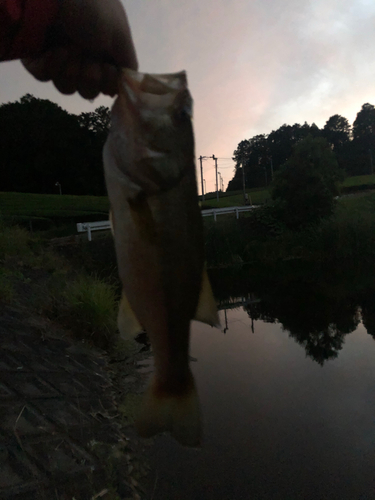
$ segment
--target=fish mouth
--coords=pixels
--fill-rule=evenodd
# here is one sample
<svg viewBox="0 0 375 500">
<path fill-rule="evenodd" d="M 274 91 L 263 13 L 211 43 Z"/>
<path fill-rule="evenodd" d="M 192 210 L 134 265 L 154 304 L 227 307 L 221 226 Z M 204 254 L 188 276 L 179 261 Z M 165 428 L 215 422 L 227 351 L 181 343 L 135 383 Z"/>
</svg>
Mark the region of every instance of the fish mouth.
<svg viewBox="0 0 375 500">
<path fill-rule="evenodd" d="M 194 154 L 194 139 L 191 120 L 193 102 L 187 86 L 187 79 L 185 71 L 173 74 L 149 75 L 126 69 L 122 69 L 119 88 L 119 97 L 112 108 L 112 121 L 113 125 L 109 139 L 116 142 L 113 149 L 116 160 L 116 170 L 112 168 L 114 175 L 119 179 L 123 177 L 125 184 L 132 187 L 129 197 L 136 199 L 166 191 L 177 185 L 189 169 L 195 169 Z"/>
</svg>

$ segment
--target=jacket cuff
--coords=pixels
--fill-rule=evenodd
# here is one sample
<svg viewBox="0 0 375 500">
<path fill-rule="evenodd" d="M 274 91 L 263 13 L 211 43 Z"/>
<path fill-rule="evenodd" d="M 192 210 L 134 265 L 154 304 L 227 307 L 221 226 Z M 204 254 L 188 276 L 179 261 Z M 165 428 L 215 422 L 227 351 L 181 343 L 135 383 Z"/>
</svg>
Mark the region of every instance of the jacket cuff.
<svg viewBox="0 0 375 500">
<path fill-rule="evenodd" d="M 56 18 L 58 13 L 60 0 L 6 0 L 0 3 L 0 24 L 2 28 L 0 36 L 0 60 L 8 60 L 22 58 L 36 55 L 42 51 L 48 29 Z"/>
</svg>

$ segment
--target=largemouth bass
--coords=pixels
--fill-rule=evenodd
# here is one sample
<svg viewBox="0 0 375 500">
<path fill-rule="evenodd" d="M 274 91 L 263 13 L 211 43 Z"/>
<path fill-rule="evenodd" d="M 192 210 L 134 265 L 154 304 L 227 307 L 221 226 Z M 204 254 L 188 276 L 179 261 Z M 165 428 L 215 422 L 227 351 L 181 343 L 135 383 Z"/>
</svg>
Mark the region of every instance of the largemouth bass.
<svg viewBox="0 0 375 500">
<path fill-rule="evenodd" d="M 189 345 L 190 323 L 193 318 L 215 325 L 219 324 L 215 302 L 204 266 L 204 248 L 202 219 L 198 203 L 194 156 L 194 138 L 191 120 L 192 102 L 184 72 L 165 75 L 150 75 L 124 69 L 121 77 L 119 93 L 112 109 L 111 130 L 104 149 L 104 165 L 119 272 L 123 290 L 118 319 L 120 334 L 126 338 L 137 333 L 142 325 L 148 334 L 153 348 L 155 369 L 151 383 L 146 392 L 136 426 L 140 436 L 148 437 L 167 430 L 183 445 L 199 446 L 201 438 L 200 413 L 196 388 L 189 365 Z"/>
</svg>

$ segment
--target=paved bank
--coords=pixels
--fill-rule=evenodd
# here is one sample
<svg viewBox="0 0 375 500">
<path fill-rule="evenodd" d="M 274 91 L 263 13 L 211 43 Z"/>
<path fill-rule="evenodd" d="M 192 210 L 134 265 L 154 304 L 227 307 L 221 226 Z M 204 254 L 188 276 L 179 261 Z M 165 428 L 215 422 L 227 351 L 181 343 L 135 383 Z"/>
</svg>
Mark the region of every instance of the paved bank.
<svg viewBox="0 0 375 500">
<path fill-rule="evenodd" d="M 122 427 L 107 358 L 104 352 L 89 350 L 70 340 L 53 335 L 44 320 L 25 320 L 25 311 L 8 307 L 1 310 L 0 335 L 0 498 L 6 500 L 51 500 L 128 499 L 141 499 L 143 494 L 135 476 L 134 445 Z"/>
</svg>

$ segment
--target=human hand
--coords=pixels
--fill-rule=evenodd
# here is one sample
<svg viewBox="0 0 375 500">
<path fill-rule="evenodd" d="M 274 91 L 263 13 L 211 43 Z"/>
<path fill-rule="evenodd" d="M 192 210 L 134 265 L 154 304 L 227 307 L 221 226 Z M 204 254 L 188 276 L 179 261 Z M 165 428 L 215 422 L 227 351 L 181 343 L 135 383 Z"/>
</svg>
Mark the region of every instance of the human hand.
<svg viewBox="0 0 375 500">
<path fill-rule="evenodd" d="M 86 99 L 94 99 L 100 92 L 112 96 L 117 93 L 118 77 L 118 68 L 125 67 L 137 70 L 138 66 L 135 51 L 127 18 L 120 0 L 60 0 L 59 13 L 47 39 L 44 52 L 36 57 L 32 57 L 22 60 L 23 65 L 34 77 L 41 81 L 48 81 L 52 80 L 58 90 L 64 94 L 71 94 L 77 91 Z"/>
</svg>

